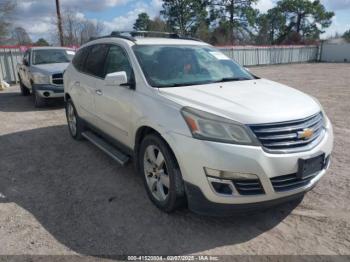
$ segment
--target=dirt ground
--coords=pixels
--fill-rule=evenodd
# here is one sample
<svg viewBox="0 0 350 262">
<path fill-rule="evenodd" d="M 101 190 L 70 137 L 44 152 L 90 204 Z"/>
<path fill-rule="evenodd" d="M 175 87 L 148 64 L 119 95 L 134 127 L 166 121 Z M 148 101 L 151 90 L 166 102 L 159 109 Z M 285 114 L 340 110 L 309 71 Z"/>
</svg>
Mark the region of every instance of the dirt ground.
<svg viewBox="0 0 350 262">
<path fill-rule="evenodd" d="M 62 103 L 58 102 L 45 109 L 34 109 L 32 98 L 20 96 L 18 87 L 12 87 L 0 93 L 0 255 L 53 255 L 74 254 L 100 256 L 106 255 L 167 254 L 177 255 L 194 254 L 228 255 L 235 254 L 291 254 L 316 254 L 321 255 L 350 254 L 350 68 L 350 64 L 296 64 L 279 66 L 257 67 L 250 69 L 259 76 L 282 82 L 318 98 L 324 107 L 334 126 L 335 136 L 335 147 L 330 170 L 314 189 L 306 195 L 301 203 L 290 204 L 252 215 L 227 218 L 214 218 L 202 217 L 183 210 L 170 215 L 162 213 L 148 199 L 141 180 L 135 173 L 132 164 L 124 169 L 88 142 L 77 142 L 69 137 Z"/>
</svg>

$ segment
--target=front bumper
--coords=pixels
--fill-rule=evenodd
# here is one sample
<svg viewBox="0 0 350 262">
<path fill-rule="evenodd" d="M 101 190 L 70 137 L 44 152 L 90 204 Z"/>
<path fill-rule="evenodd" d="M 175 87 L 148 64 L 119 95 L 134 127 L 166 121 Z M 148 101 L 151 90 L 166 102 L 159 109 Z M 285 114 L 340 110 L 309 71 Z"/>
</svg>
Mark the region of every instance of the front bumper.
<svg viewBox="0 0 350 262">
<path fill-rule="evenodd" d="M 262 202 L 239 204 L 229 204 L 215 203 L 208 200 L 204 195 L 200 188 L 196 186 L 189 183 L 185 183 L 186 190 L 189 209 L 196 213 L 201 215 L 216 216 L 225 216 L 236 215 L 242 213 L 254 212 L 259 211 L 283 204 L 283 203 L 295 201 L 297 203 L 302 200 L 306 192 L 301 192 L 291 195 L 275 199 Z M 312 188 L 308 189 L 311 190 Z"/>
<path fill-rule="evenodd" d="M 204 201 L 212 204 L 234 205 L 238 205 L 242 208 L 244 204 L 256 206 L 264 205 L 264 202 L 275 202 L 280 199 L 287 199 L 302 195 L 313 187 L 320 179 L 325 174 L 329 164 L 321 171 L 316 174 L 307 184 L 297 188 L 280 192 L 275 191 L 270 179 L 276 177 L 296 173 L 298 169 L 298 159 L 316 156 L 324 153 L 326 157 L 330 156 L 333 146 L 333 131 L 331 125 L 329 124 L 322 140 L 318 145 L 309 151 L 286 154 L 273 154 L 266 152 L 260 147 L 228 144 L 199 140 L 190 137 L 175 133 L 167 133 L 163 136 L 168 142 L 173 150 L 178 161 L 186 186 L 187 194 L 193 196 L 193 192 L 198 192 L 198 190 L 189 190 L 189 188 L 198 188 L 201 193 L 197 194 L 195 198 L 188 197 L 189 207 L 199 213 L 203 213 L 195 206 L 198 205 L 198 196 L 202 195 Z M 233 195 L 226 195 L 218 194 L 210 185 L 208 178 L 204 171 L 204 167 L 220 170 L 234 172 L 255 174 L 259 179 L 264 191 L 264 194 L 250 195 L 241 195 L 235 190 Z"/>
<path fill-rule="evenodd" d="M 41 85 L 36 84 L 32 86 L 34 89 L 40 97 L 45 98 L 63 98 L 64 96 L 64 89 L 63 85 L 61 86 L 57 85 L 53 85 L 49 84 Z"/>
</svg>

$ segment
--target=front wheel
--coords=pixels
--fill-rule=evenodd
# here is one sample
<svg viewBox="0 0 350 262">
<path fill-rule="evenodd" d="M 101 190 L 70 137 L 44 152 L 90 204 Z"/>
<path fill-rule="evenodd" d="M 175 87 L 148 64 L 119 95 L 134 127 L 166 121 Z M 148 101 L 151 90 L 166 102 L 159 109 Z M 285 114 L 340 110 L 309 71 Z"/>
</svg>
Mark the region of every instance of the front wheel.
<svg viewBox="0 0 350 262">
<path fill-rule="evenodd" d="M 184 185 L 179 167 L 173 154 L 169 147 L 162 138 L 154 134 L 152 134 L 147 136 L 142 140 L 140 148 L 138 160 L 141 174 L 144 180 L 144 184 L 149 197 L 154 204 L 163 211 L 167 212 L 171 212 L 183 206 L 186 202 Z"/>
<path fill-rule="evenodd" d="M 66 115 L 69 131 L 72 137 L 77 140 L 83 140 L 82 133 L 84 130 L 84 126 L 82 121 L 79 117 L 77 113 L 74 105 L 71 99 L 68 99 L 66 103 L 66 108 L 65 106 L 66 111 Z"/>
</svg>

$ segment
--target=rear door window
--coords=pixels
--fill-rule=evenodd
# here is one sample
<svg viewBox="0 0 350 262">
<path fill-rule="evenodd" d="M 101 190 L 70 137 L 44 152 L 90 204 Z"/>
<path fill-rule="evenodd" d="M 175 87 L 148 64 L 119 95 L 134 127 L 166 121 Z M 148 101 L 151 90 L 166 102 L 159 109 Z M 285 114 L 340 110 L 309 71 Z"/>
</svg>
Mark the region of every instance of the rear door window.
<svg viewBox="0 0 350 262">
<path fill-rule="evenodd" d="M 90 47 L 89 52 L 89 53 L 85 62 L 84 71 L 85 73 L 101 78 L 103 78 L 105 74 L 104 73 L 104 65 L 106 56 L 108 52 L 108 45 L 104 44 L 98 44 Z"/>
<path fill-rule="evenodd" d="M 74 57 L 72 63 L 77 70 L 79 71 L 83 71 L 84 66 L 86 58 L 87 58 L 88 52 L 89 47 L 86 47 L 79 50 L 78 51 Z"/>
</svg>

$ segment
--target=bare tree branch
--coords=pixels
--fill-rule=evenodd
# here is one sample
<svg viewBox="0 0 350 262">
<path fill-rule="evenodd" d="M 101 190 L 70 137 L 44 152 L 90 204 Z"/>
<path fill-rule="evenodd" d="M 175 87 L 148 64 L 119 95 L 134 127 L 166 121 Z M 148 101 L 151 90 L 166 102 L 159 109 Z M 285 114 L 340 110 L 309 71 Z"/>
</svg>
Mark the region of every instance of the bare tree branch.
<svg viewBox="0 0 350 262">
<path fill-rule="evenodd" d="M 1 0 L 0 3 L 0 42 L 4 41 L 7 37 L 9 32 L 9 28 L 11 24 L 11 16 L 16 7 L 16 1 L 6 0 Z"/>
</svg>

